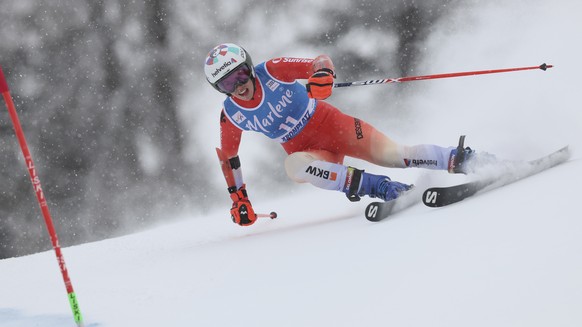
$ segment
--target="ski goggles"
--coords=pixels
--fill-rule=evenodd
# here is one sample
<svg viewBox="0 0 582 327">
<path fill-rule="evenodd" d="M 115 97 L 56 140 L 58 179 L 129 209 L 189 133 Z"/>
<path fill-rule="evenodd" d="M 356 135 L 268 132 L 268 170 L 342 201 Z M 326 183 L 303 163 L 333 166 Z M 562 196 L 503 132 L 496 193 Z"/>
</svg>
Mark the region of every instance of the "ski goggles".
<svg viewBox="0 0 582 327">
<path fill-rule="evenodd" d="M 229 93 L 229 94 L 234 92 L 238 85 L 244 84 L 248 82 L 251 76 L 251 71 L 249 67 L 245 64 L 230 73 L 222 79 L 216 83 L 218 89 L 225 93 Z"/>
</svg>

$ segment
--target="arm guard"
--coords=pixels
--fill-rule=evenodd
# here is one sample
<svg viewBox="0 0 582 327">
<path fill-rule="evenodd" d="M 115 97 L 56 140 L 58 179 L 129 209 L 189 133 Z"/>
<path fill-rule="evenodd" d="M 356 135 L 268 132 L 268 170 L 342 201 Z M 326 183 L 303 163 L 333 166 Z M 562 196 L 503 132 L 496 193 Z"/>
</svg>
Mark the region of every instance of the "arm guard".
<svg viewBox="0 0 582 327">
<path fill-rule="evenodd" d="M 238 155 L 229 159 L 226 156 L 220 148 L 216 148 L 217 153 L 221 167 L 223 173 L 226 181 L 229 193 L 235 192 L 243 185 L 242 172 L 240 168 L 240 160 Z"/>
</svg>

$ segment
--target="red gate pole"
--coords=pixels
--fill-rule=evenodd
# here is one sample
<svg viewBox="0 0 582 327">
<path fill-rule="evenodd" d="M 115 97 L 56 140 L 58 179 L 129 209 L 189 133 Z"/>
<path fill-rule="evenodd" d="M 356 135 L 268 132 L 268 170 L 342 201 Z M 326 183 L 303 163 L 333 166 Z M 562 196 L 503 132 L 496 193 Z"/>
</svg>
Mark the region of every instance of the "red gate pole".
<svg viewBox="0 0 582 327">
<path fill-rule="evenodd" d="M 36 196 L 41 209 L 50 239 L 57 258 L 60 269 L 65 285 L 75 322 L 79 327 L 83 327 L 83 320 L 75 292 L 73 288 L 59 243 L 58 239 L 48 207 L 41 185 L 40 180 L 38 176 L 25 138 L 5 77 L 0 65 L 0 91 L 6 103 L 13 125 L 18 141 L 20 145 Z"/>
</svg>

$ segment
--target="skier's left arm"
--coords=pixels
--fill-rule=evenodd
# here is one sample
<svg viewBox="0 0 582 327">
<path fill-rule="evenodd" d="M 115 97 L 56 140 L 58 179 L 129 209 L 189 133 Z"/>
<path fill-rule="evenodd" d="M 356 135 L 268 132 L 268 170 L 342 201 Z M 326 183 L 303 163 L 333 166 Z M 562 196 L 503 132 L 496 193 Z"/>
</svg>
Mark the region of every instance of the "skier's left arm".
<svg viewBox="0 0 582 327">
<path fill-rule="evenodd" d="M 329 56 L 325 55 L 318 55 L 315 59 L 297 58 L 276 58 L 266 62 L 267 69 L 271 75 L 280 80 L 287 82 L 291 82 L 300 79 L 309 79 L 306 85 L 309 97 L 322 100 L 327 98 L 331 95 L 333 87 L 333 81 L 336 77 L 334 64 Z"/>
</svg>

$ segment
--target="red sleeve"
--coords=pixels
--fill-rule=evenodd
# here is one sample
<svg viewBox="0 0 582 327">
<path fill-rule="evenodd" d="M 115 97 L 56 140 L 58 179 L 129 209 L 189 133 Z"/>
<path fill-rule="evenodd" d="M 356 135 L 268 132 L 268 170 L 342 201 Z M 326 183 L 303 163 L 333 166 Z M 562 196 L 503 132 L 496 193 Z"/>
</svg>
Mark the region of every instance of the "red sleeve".
<svg viewBox="0 0 582 327">
<path fill-rule="evenodd" d="M 269 73 L 275 78 L 285 82 L 292 82 L 298 79 L 308 79 L 313 73 L 313 59 L 303 58 L 298 58 L 283 57 L 279 58 L 275 58 L 266 62 L 266 67 Z"/>
<path fill-rule="evenodd" d="M 292 82 L 298 79 L 307 79 L 315 72 L 323 68 L 327 68 L 336 71 L 333 63 L 329 56 L 325 55 L 318 55 L 315 59 L 283 57 L 273 59 L 266 62 L 266 67 L 269 73 L 275 78 L 285 82 Z"/>
<path fill-rule="evenodd" d="M 220 136 L 221 149 L 228 159 L 236 156 L 238 152 L 242 134 L 242 130 L 233 124 L 226 116 L 223 109 L 221 112 L 220 123 Z"/>
</svg>

